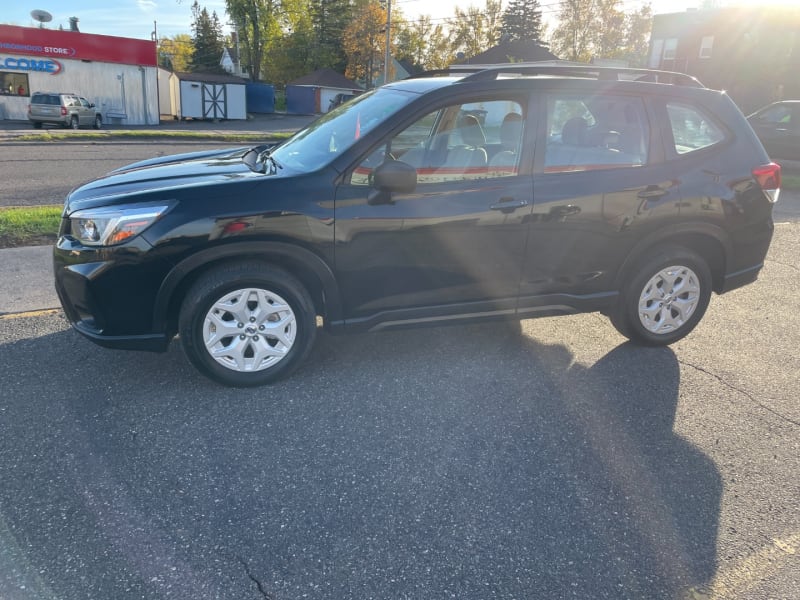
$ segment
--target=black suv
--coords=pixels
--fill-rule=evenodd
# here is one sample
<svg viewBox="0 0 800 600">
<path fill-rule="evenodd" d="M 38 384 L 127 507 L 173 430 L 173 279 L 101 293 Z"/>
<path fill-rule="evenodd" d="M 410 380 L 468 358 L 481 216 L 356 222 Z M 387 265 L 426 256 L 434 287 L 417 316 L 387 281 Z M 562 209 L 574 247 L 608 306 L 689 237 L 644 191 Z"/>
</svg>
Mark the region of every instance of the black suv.
<svg viewBox="0 0 800 600">
<path fill-rule="evenodd" d="M 193 365 L 212 379 L 234 386 L 260 385 L 290 373 L 305 358 L 315 338 L 319 318 L 330 331 L 372 331 L 404 326 L 601 311 L 631 340 L 648 345 L 667 345 L 690 333 L 705 312 L 712 291 L 722 293 L 756 280 L 773 235 L 772 207 L 780 188 L 780 167 L 772 163 L 742 114 L 726 94 L 706 89 L 689 76 L 650 71 L 509 65 L 470 73 L 416 77 L 370 91 L 326 114 L 282 144 L 163 157 L 130 165 L 74 190 L 67 198 L 54 259 L 56 286 L 66 314 L 80 334 L 106 347 L 163 351 L 177 333 Z"/>
</svg>

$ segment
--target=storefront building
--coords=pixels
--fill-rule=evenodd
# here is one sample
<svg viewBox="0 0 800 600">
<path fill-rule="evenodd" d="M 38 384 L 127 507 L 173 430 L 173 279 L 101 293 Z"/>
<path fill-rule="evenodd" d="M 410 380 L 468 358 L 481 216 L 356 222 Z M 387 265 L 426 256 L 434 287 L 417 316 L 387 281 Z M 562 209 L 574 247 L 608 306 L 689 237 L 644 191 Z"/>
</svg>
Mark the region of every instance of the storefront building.
<svg viewBox="0 0 800 600">
<path fill-rule="evenodd" d="M 152 41 L 47 29 L 0 25 L 0 119 L 27 120 L 27 112 L 31 94 L 35 92 L 67 92 L 82 96 L 99 107 L 104 122 L 134 125 L 159 124 L 156 44 Z"/>
</svg>

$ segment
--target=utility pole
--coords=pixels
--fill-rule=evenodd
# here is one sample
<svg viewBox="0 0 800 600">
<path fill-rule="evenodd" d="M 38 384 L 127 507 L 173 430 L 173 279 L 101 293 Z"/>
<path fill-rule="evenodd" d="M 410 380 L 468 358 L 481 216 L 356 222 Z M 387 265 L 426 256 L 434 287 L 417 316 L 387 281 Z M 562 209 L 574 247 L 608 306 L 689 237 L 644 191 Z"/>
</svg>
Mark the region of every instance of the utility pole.
<svg viewBox="0 0 800 600">
<path fill-rule="evenodd" d="M 389 83 L 390 67 L 391 54 L 390 50 L 391 30 L 391 0 L 387 0 L 387 12 L 386 35 L 385 55 L 384 64 L 384 85 Z"/>
</svg>

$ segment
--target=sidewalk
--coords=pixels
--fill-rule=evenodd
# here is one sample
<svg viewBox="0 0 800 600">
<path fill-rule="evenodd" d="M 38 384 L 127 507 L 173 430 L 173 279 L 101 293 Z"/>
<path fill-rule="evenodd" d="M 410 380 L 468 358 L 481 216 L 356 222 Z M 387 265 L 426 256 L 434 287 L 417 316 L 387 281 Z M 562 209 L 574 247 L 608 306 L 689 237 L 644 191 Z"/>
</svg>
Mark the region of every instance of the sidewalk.
<svg viewBox="0 0 800 600">
<path fill-rule="evenodd" d="M 35 246 L 18 248 L 0 249 L 0 315 L 61 307 L 53 285 L 52 254 L 52 246 Z"/>
</svg>

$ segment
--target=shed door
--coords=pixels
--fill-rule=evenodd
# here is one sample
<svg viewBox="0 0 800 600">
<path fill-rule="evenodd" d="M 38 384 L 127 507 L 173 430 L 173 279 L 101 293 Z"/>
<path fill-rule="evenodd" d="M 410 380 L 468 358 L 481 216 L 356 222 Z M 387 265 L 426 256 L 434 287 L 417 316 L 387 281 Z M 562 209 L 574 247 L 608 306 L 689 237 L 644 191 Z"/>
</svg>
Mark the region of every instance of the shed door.
<svg viewBox="0 0 800 600">
<path fill-rule="evenodd" d="M 203 118 L 212 119 L 227 119 L 227 86 L 223 84 L 216 84 L 202 83 L 202 96 Z"/>
</svg>

